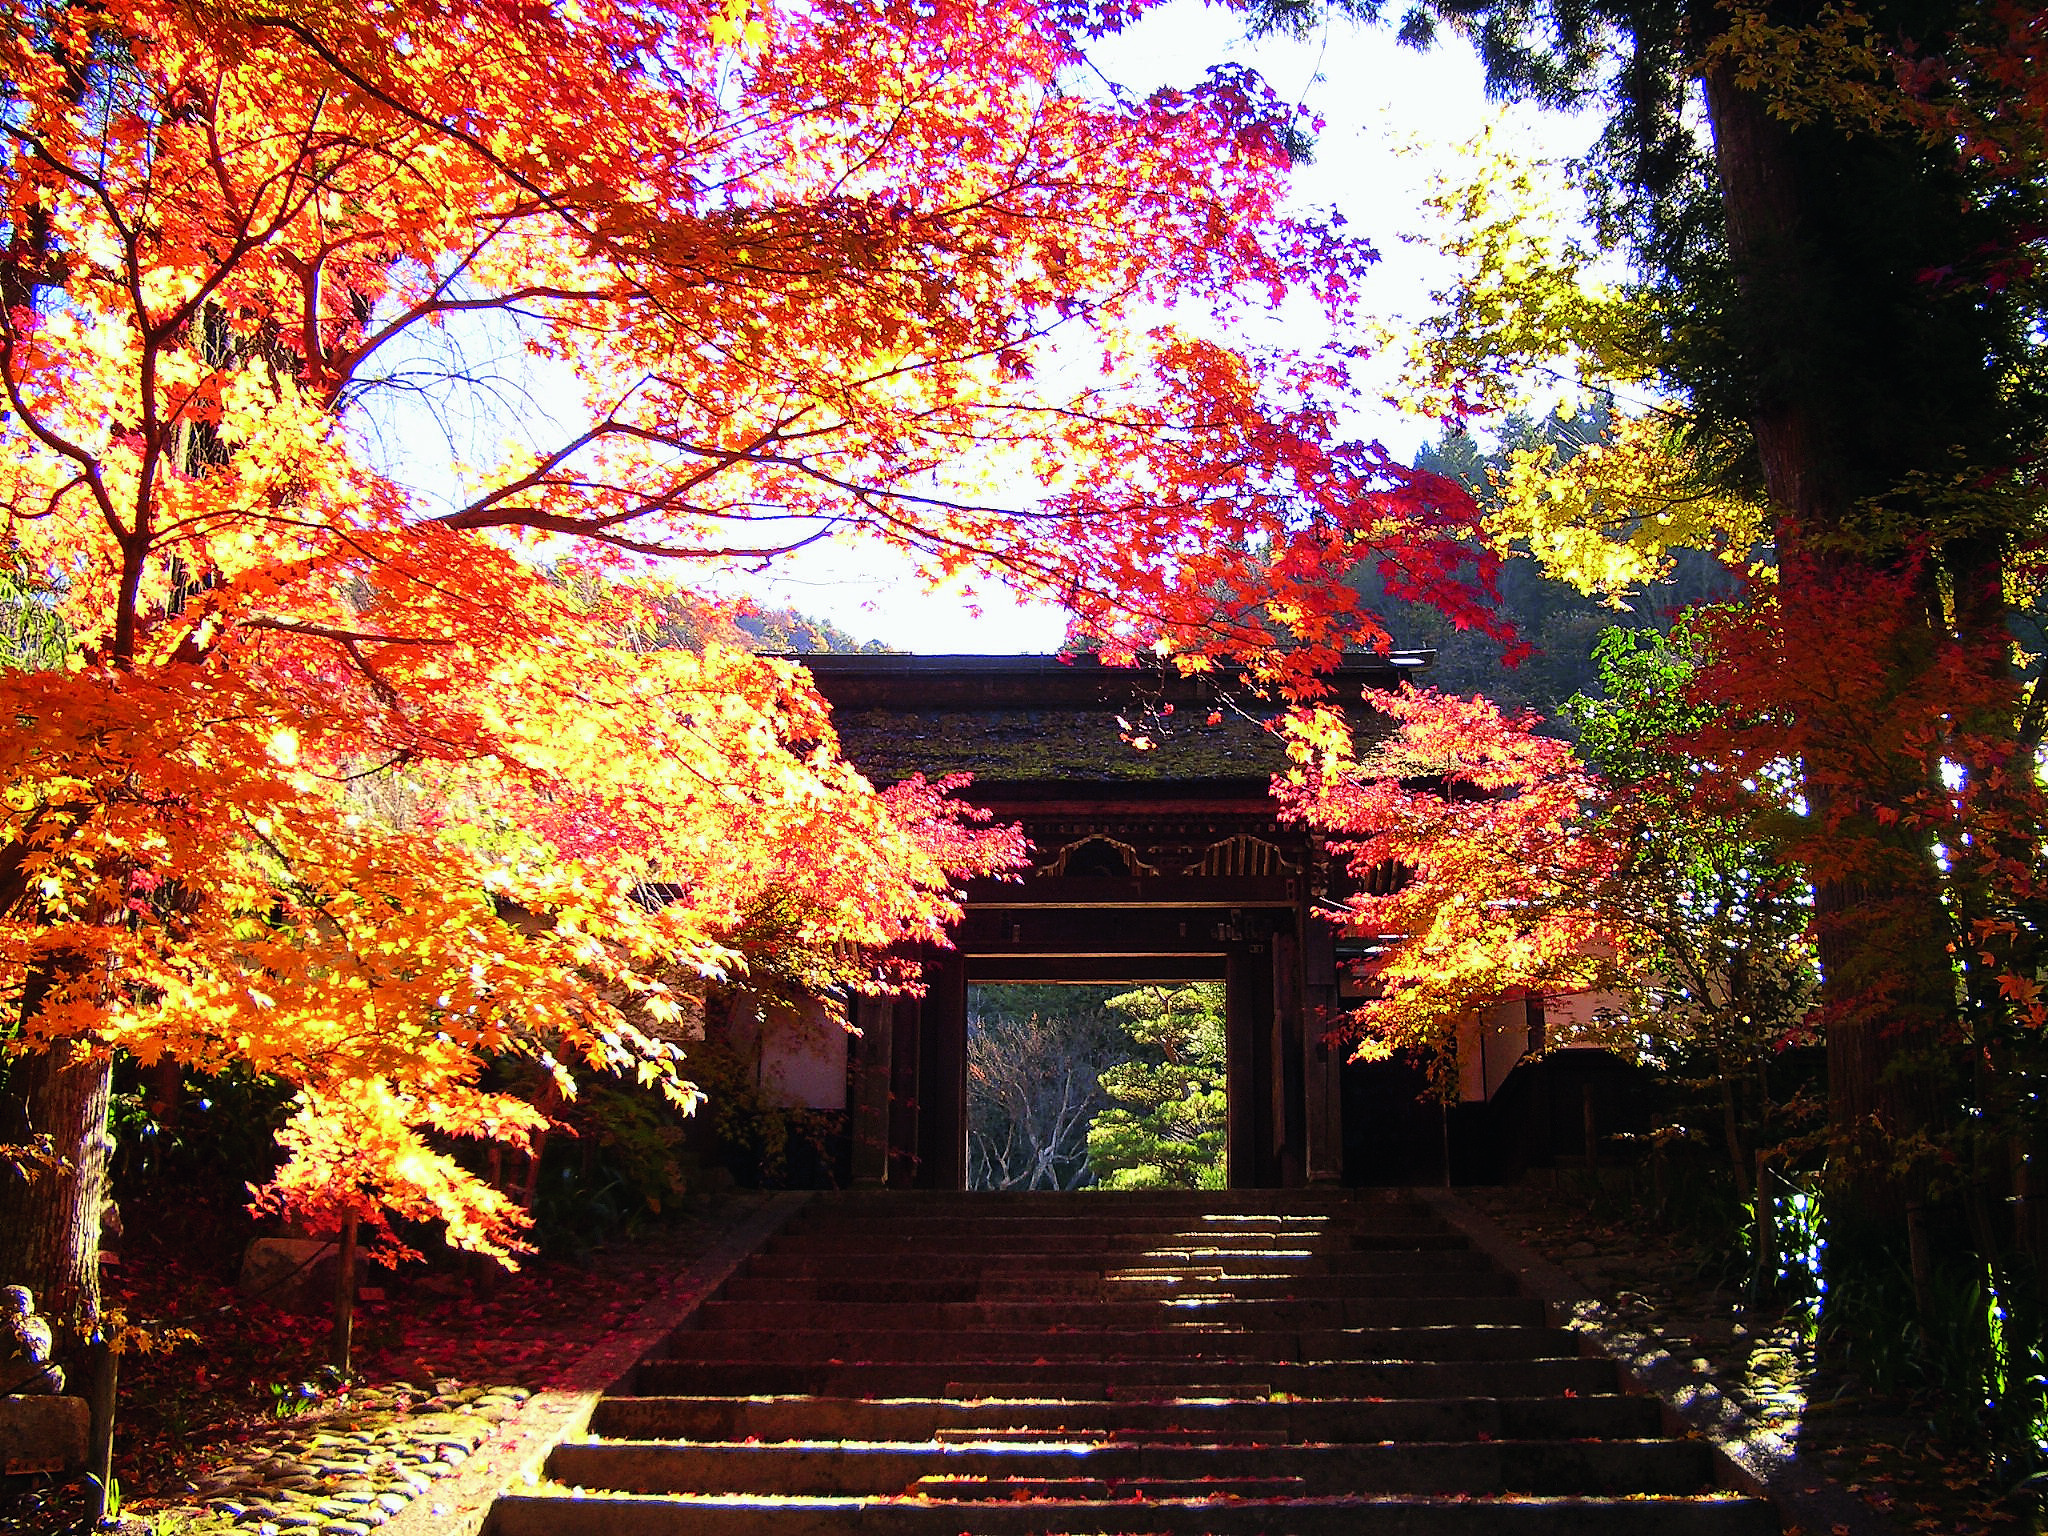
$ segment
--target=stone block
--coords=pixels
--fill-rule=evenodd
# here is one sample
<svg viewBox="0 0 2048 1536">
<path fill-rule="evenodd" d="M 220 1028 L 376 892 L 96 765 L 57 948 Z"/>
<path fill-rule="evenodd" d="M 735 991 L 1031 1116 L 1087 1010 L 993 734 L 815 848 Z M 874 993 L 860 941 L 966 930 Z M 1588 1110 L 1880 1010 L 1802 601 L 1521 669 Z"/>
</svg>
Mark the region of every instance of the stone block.
<svg viewBox="0 0 2048 1536">
<path fill-rule="evenodd" d="M 338 1251 L 337 1243 L 311 1238 L 266 1237 L 253 1240 L 246 1251 L 237 1287 L 242 1295 L 291 1312 L 322 1315 L 332 1311 Z"/>
<path fill-rule="evenodd" d="M 82 1468 L 86 1459 L 90 1411 L 86 1400 L 78 1396 L 0 1396 L 0 1474 L 61 1473 Z"/>
</svg>

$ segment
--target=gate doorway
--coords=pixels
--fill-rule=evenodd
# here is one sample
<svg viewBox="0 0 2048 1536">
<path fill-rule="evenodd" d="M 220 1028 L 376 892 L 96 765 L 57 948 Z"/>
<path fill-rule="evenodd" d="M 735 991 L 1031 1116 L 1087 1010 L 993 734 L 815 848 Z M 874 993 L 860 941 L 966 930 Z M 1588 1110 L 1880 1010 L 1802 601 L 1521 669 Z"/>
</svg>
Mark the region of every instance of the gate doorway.
<svg viewBox="0 0 2048 1536">
<path fill-rule="evenodd" d="M 1218 982 L 1193 981 L 1131 985 L 970 984 L 967 1003 L 967 1187 L 971 1189 L 1224 1188 L 1228 1131 L 1225 995 Z"/>
</svg>

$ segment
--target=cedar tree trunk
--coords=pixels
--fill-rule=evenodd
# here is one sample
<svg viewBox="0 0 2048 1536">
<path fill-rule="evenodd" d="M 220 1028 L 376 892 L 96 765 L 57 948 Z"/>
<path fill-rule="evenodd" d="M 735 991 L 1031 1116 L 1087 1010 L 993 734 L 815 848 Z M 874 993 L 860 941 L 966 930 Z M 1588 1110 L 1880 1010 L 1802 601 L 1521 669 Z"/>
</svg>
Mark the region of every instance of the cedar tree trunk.
<svg viewBox="0 0 2048 1536">
<path fill-rule="evenodd" d="M 1825 327 L 1841 320 L 1834 302 L 1854 245 L 1815 225 L 1814 150 L 1826 151 L 1826 127 L 1808 128 L 1805 142 L 1769 114 L 1758 93 L 1736 86 L 1724 61 L 1706 73 L 1706 95 L 1754 393 L 1750 421 L 1769 494 L 1779 518 L 1781 593 L 1787 623 L 1820 644 L 1839 643 L 1844 655 L 1868 637 L 1849 633 L 1829 601 L 1838 579 L 1899 572 L 1902 551 L 1871 547 L 1857 530 L 1858 501 L 1871 492 L 1855 423 L 1839 420 L 1848 398 L 1829 375 L 1843 353 Z M 1928 853 L 1880 827 L 1861 805 L 1841 830 L 1867 846 L 1890 846 L 1881 870 L 1816 870 L 1816 914 L 1823 979 L 1831 1130 L 1847 1156 L 1847 1202 L 1866 1217 L 1897 1220 L 1914 1194 L 1890 1170 L 1897 1144 L 1933 1127 L 1940 1113 L 1940 1061 L 1953 1001 L 1946 923 Z M 1821 732 L 1803 770 L 1814 824 L 1826 826 L 1840 784 L 1855 784 L 1863 802 L 1887 795 L 1852 758 L 1864 743 L 1829 742 Z M 1928 664 L 1939 638 L 1930 622 L 1884 659 L 1896 678 Z"/>
</svg>

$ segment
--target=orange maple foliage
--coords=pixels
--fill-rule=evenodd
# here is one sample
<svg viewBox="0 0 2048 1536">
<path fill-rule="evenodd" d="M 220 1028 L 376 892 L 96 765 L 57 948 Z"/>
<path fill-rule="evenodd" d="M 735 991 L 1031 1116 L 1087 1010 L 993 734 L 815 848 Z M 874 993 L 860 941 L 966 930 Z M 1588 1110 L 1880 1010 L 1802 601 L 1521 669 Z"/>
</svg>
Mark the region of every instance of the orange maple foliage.
<svg viewBox="0 0 2048 1536">
<path fill-rule="evenodd" d="M 1360 754 L 1341 720 L 1328 712 L 1300 712 L 1291 724 L 1298 765 L 1276 786 L 1286 814 L 1340 837 L 1331 850 L 1348 860 L 1366 888 L 1346 899 L 1342 919 L 1352 932 L 1381 941 L 1373 973 L 1377 994 L 1334 1025 L 1333 1032 L 1361 1043 L 1369 1054 L 1409 1048 L 1443 1071 L 1454 1069 L 1459 1018 L 1505 995 L 1583 990 L 1626 954 L 1632 937 L 1627 921 L 1602 898 L 1624 850 L 1592 820 L 1600 788 L 1566 741 L 1535 734 L 1533 718 L 1506 718 L 1492 702 L 1422 689 L 1395 693 L 1368 689 L 1365 700 L 1395 728 Z M 1403 872 L 1390 893 L 1370 876 L 1390 865 Z"/>
<path fill-rule="evenodd" d="M 556 1071 L 627 1070 L 689 1095 L 661 1026 L 671 977 L 733 968 L 746 915 L 775 892 L 800 903 L 801 941 L 868 986 L 887 947 L 941 936 L 953 881 L 1014 859 L 1014 838 L 973 824 L 932 785 L 880 796 L 838 759 L 826 713 L 799 668 L 722 649 L 645 653 L 547 579 L 539 563 L 577 549 L 588 566 L 759 561 L 835 533 L 864 532 L 936 578 L 977 570 L 1066 602 L 1107 649 L 1238 655 L 1283 682 L 1385 634 L 1339 577 L 1372 559 L 1395 590 L 1491 627 L 1468 498 L 1341 435 L 1357 278 L 1372 252 L 1331 224 L 1284 215 L 1287 110 L 1243 71 L 1140 100 L 1085 84 L 1085 38 L 1139 9 L 976 3 L 404 0 L 277 7 L 240 0 L 32 0 L 0 22 L 0 223 L 1 502 L 13 566 L 45 594 L 73 641 L 65 666 L 0 677 L 14 731 L 0 749 L 0 975 L 34 1045 L 66 1038 L 279 1074 L 306 1093 L 279 1199 L 456 1212 L 460 1240 L 503 1252 L 514 1223 L 419 1127 L 523 1136 L 533 1114 L 474 1086 L 485 1056 L 520 1051 Z M 1331 340 L 1307 355 L 1226 345 L 1233 320 L 1288 293 L 1321 303 Z M 424 423 L 463 451 L 422 466 Z"/>
</svg>

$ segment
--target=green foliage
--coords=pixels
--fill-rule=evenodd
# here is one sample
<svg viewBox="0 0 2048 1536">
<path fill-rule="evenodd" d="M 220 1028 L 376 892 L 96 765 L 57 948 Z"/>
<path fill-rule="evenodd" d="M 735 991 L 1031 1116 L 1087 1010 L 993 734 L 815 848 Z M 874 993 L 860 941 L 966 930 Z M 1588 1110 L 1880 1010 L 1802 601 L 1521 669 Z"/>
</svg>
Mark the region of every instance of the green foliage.
<svg viewBox="0 0 2048 1536">
<path fill-rule="evenodd" d="M 177 1067 L 146 1069 L 125 1053 L 116 1056 L 109 1125 L 115 1144 L 109 1171 L 117 1199 L 161 1190 L 199 1196 L 224 1208 L 244 1203 L 250 1187 L 272 1177 L 280 1157 L 275 1134 L 290 1117 L 295 1092 L 279 1080 L 236 1065 L 218 1073 L 202 1073 Z"/>
<path fill-rule="evenodd" d="M 1222 1188 L 1226 1137 L 1223 994 L 1217 983 L 1120 989 L 1092 986 L 980 986 L 972 989 L 969 1008 L 970 1188 Z"/>
<path fill-rule="evenodd" d="M 1219 1189 L 1224 1187 L 1227 1125 L 1223 988 L 1211 982 L 1177 986 L 1151 985 L 1112 998 L 1108 1006 L 1121 1015 L 1138 1055 L 1102 1073 L 1101 1088 L 1116 1104 L 1096 1117 L 1087 1134 L 1088 1160 L 1103 1188 Z"/>
<path fill-rule="evenodd" d="M 1500 573 L 1501 613 L 1535 652 L 1515 669 L 1501 667 L 1499 644 L 1473 630 L 1461 629 L 1424 606 L 1386 597 L 1378 573 L 1361 570 L 1354 579 L 1372 607 L 1383 615 L 1397 646 L 1432 648 L 1437 656 L 1427 680 L 1447 693 L 1485 693 L 1509 716 L 1530 710 L 1567 729 L 1566 701 L 1599 687 L 1593 648 L 1601 633 L 1617 625 L 1641 629 L 1659 628 L 1677 609 L 1728 594 L 1736 577 L 1706 553 L 1673 550 L 1666 575 L 1639 588 L 1625 606 L 1585 594 L 1528 559 L 1507 559 Z M 1569 418 L 1555 411 L 1541 420 L 1510 414 L 1495 431 L 1491 450 L 1468 432 L 1452 427 L 1418 453 L 1415 466 L 1462 482 L 1487 508 L 1499 504 L 1492 477 L 1506 474 L 1516 454 L 1549 451 L 1555 462 L 1570 463 L 1588 443 L 1600 442 L 1613 418 L 1597 401 Z"/>
<path fill-rule="evenodd" d="M 659 1216 L 686 1192 L 685 1168 L 677 1152 L 685 1136 L 678 1111 L 659 1094 L 616 1079 L 597 1078 L 580 1091 L 574 1107 L 574 1121 L 582 1135 L 593 1138 L 634 1204 L 650 1215 Z"/>
<path fill-rule="evenodd" d="M 1787 812 L 1794 793 L 1793 764 L 1759 764 L 1753 807 L 1718 807 L 1702 802 L 1686 749 L 1715 713 L 1689 689 L 1702 659 L 1697 633 L 1683 621 L 1668 634 L 1610 628 L 1594 646 L 1601 696 L 1572 699 L 1567 714 L 1578 727 L 1580 753 L 1614 787 L 1604 829 L 1628 849 L 1607 899 L 1633 932 L 1651 939 L 1643 963 L 1622 980 L 1639 1049 L 1678 1087 L 1706 1096 L 1719 1112 L 1718 1134 L 1745 1190 L 1757 1149 L 1805 1148 L 1815 1105 L 1801 1097 L 1785 1103 L 1772 1093 L 1769 1065 L 1787 1045 L 1806 1038 L 1806 1020 L 1817 999 L 1817 961 L 1808 932 L 1812 916 L 1811 887 L 1752 813 Z"/>
<path fill-rule="evenodd" d="M 7 553 L 0 550 L 0 671 L 27 671 L 62 667 L 73 653 L 70 632 L 54 610 L 49 587 L 15 564 Z"/>
<path fill-rule="evenodd" d="M 821 1111 L 778 1103 L 760 1082 L 758 1056 L 726 1041 L 714 1038 L 691 1044 L 686 1052 L 692 1079 L 706 1096 L 696 1115 L 705 1125 L 708 1141 L 741 1184 L 773 1188 L 789 1179 L 798 1160 L 809 1152 L 821 1155 L 833 1128 L 831 1118 Z"/>
<path fill-rule="evenodd" d="M 1101 1086 L 1102 1075 L 1132 1050 L 1121 1018 L 1109 1008 L 1110 987 L 1012 984 L 977 986 L 971 990 L 968 1015 L 969 1186 L 992 1189 L 1074 1189 L 1095 1182 L 1088 1149 L 1088 1124 L 1108 1103 Z"/>
</svg>

